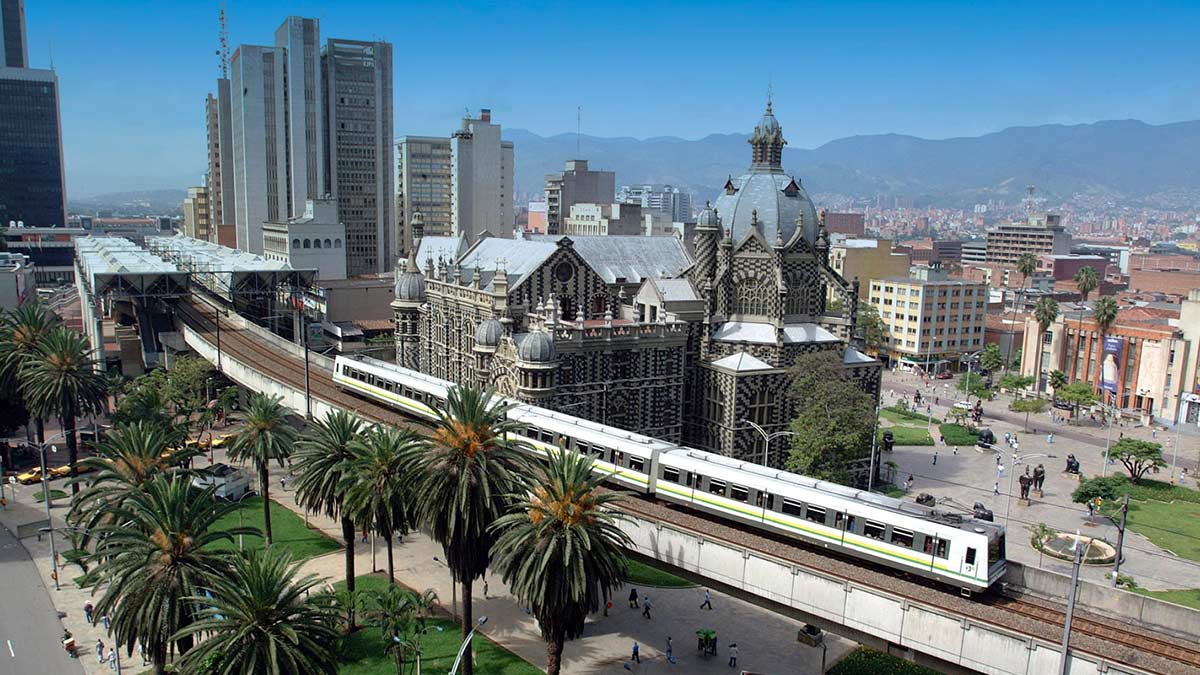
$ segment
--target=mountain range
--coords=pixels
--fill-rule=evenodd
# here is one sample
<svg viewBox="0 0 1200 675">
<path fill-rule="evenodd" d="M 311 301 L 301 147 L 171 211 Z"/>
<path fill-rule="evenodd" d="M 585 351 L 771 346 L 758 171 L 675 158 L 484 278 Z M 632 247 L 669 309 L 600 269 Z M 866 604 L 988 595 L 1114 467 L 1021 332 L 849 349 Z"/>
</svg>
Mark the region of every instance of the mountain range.
<svg viewBox="0 0 1200 675">
<path fill-rule="evenodd" d="M 878 194 L 907 196 L 919 204 L 966 206 L 995 197 L 1013 202 L 1024 195 L 1027 184 L 1036 184 L 1041 195 L 1059 199 L 1085 194 L 1116 201 L 1158 203 L 1180 193 L 1195 196 L 1200 190 L 1200 120 L 1153 126 L 1133 119 L 1086 124 L 1015 127 L 980 136 L 933 140 L 897 134 L 853 136 L 832 141 L 812 149 L 786 148 L 783 161 L 786 170 L 801 180 L 811 194 L 868 199 Z M 568 133 L 547 137 L 514 128 L 504 133 L 516 146 L 516 186 L 519 194 L 540 193 L 545 174 L 559 169 L 578 152 L 592 168 L 616 171 L 617 185 L 636 183 L 666 183 L 693 191 L 701 201 L 714 197 L 728 176 L 746 172 L 750 156 L 747 134 L 713 134 L 694 141 L 668 136 L 640 140 L 628 137 L 606 138 Z"/>
</svg>

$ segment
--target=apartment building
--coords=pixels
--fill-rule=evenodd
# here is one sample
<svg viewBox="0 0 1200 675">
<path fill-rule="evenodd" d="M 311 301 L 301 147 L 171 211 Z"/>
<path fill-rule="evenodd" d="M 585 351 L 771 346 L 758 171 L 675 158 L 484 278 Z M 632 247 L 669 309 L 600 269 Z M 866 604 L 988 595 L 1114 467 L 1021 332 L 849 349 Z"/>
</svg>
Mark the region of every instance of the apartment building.
<svg viewBox="0 0 1200 675">
<path fill-rule="evenodd" d="M 563 223 L 571 214 L 572 207 L 577 204 L 611 204 L 615 198 L 615 173 L 610 171 L 594 171 L 589 169 L 587 160 L 568 160 L 563 171 L 545 175 L 545 190 L 547 229 L 548 234 L 563 233 Z"/>
<path fill-rule="evenodd" d="M 1003 224 L 987 231 L 987 261 L 1007 265 L 1015 265 L 1021 256 L 1030 252 L 1036 256 L 1045 255 L 1065 255 L 1071 253 L 1071 235 L 1067 233 L 1058 214 L 1032 214 L 1026 221 Z"/>
<path fill-rule="evenodd" d="M 902 252 L 893 252 L 892 241 L 888 239 L 846 239 L 832 245 L 829 252 L 830 265 L 843 279 L 860 281 L 859 292 L 859 300 L 868 300 L 872 280 L 908 276 L 911 263 L 909 255 Z"/>
<path fill-rule="evenodd" d="M 482 109 L 478 118 L 464 117 L 460 129 L 451 136 L 451 226 L 452 234 L 473 243 L 484 232 L 492 236 L 512 238 L 515 219 L 513 204 L 514 174 L 514 149 L 511 141 L 501 141 L 501 126 L 492 122 L 490 109 Z"/>
<path fill-rule="evenodd" d="M 410 224 L 413 214 L 418 212 L 422 213 L 425 236 L 450 236 L 452 231 L 452 210 L 451 191 L 452 187 L 451 142 L 449 137 L 403 136 L 396 143 L 397 169 L 396 173 L 397 197 L 397 223 L 402 249 L 406 254 L 413 242 Z"/>
<path fill-rule="evenodd" d="M 886 356 L 890 363 L 905 366 L 935 364 L 945 361 L 956 365 L 962 355 L 983 349 L 988 291 L 986 285 L 974 282 L 948 279 L 938 265 L 930 268 L 914 268 L 913 276 L 873 279 L 870 283 L 869 301 L 877 308 L 889 334 Z"/>
</svg>

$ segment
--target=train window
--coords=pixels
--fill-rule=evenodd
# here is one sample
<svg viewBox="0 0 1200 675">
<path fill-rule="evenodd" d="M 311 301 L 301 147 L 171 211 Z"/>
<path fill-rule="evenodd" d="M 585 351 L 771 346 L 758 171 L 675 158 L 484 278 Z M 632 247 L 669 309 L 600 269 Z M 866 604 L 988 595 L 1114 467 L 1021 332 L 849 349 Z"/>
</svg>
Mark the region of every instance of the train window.
<svg viewBox="0 0 1200 675">
<path fill-rule="evenodd" d="M 976 560 L 976 549 L 972 547 L 968 547 L 966 553 L 964 560 L 966 564 L 970 565 L 974 565 Z"/>
<path fill-rule="evenodd" d="M 849 532 L 855 532 L 856 522 L 856 516 L 852 515 L 847 515 L 845 530 Z"/>
<path fill-rule="evenodd" d="M 782 506 L 782 512 L 789 515 L 800 517 L 803 515 L 802 511 L 803 505 L 799 502 L 790 499 L 784 498 Z"/>
<path fill-rule="evenodd" d="M 636 471 L 640 472 L 644 472 L 644 461 L 642 458 L 630 457 L 630 468 Z"/>
<path fill-rule="evenodd" d="M 736 500 L 743 502 L 748 502 L 748 489 L 744 487 L 736 485 L 731 485 L 731 497 Z"/>
<path fill-rule="evenodd" d="M 726 482 L 710 479 L 708 491 L 713 494 L 724 495 L 726 487 Z"/>
<path fill-rule="evenodd" d="M 864 525 L 863 534 L 868 537 L 883 541 L 886 527 L 884 524 L 873 521 L 867 520 Z"/>
<path fill-rule="evenodd" d="M 843 526 L 845 519 L 845 514 L 836 511 L 834 519 L 834 527 L 840 530 Z"/>
<path fill-rule="evenodd" d="M 676 469 L 667 467 L 663 467 L 663 472 L 662 479 L 674 483 L 679 483 L 680 472 Z"/>
<path fill-rule="evenodd" d="M 574 446 L 575 451 L 581 454 L 591 454 L 591 446 L 587 443 L 576 440 Z"/>
<path fill-rule="evenodd" d="M 604 459 L 606 453 L 606 449 L 602 447 L 597 446 L 592 448 L 590 452 L 594 457 L 600 460 Z"/>
<path fill-rule="evenodd" d="M 685 478 L 685 485 L 688 487 L 694 487 L 698 485 L 703 478 L 698 474 L 694 474 L 691 472 L 687 472 Z"/>
<path fill-rule="evenodd" d="M 989 540 L 988 555 L 989 564 L 993 563 L 1004 558 L 1005 552 L 1005 544 L 1004 535 L 1001 534 Z"/>
<path fill-rule="evenodd" d="M 939 539 L 936 543 L 934 554 L 937 558 L 948 559 L 949 540 Z"/>
<path fill-rule="evenodd" d="M 810 521 L 818 523 L 824 524 L 826 515 L 826 509 L 809 505 L 806 510 L 805 518 Z"/>
<path fill-rule="evenodd" d="M 922 534 L 917 536 L 923 537 L 922 552 L 927 555 L 932 555 L 933 545 L 933 538 L 927 535 Z"/>
<path fill-rule="evenodd" d="M 914 536 L 912 532 L 898 528 L 893 528 L 891 535 L 890 541 L 893 545 L 900 546 L 907 548 L 912 548 Z"/>
<path fill-rule="evenodd" d="M 756 498 L 755 502 L 757 507 L 761 507 L 766 509 L 773 510 L 774 496 L 762 491 L 758 491 L 756 494 Z"/>
<path fill-rule="evenodd" d="M 613 463 L 619 466 L 624 466 L 624 452 L 619 451 L 615 451 L 613 458 Z"/>
</svg>

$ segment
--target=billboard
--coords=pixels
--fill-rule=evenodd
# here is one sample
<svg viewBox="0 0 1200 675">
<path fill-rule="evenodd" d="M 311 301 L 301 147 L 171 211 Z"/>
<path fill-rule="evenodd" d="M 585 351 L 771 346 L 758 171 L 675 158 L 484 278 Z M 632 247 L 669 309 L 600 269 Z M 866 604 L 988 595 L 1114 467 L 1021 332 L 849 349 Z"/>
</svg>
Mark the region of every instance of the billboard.
<svg viewBox="0 0 1200 675">
<path fill-rule="evenodd" d="M 1118 381 L 1121 367 L 1124 339 L 1117 337 L 1106 337 L 1104 341 L 1101 368 L 1101 387 L 1111 393 L 1116 394 L 1118 390 Z"/>
</svg>

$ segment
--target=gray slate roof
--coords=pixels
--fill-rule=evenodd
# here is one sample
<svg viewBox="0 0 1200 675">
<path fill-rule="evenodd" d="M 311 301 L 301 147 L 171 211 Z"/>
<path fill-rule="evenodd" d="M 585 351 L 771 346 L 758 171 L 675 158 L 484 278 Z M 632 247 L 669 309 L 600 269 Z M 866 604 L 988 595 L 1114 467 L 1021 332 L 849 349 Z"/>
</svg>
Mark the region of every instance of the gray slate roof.
<svg viewBox="0 0 1200 675">
<path fill-rule="evenodd" d="M 815 207 L 802 185 L 794 197 L 788 197 L 783 191 L 793 179 L 787 175 L 778 171 L 755 170 L 732 180 L 737 192 L 731 195 L 722 190 L 713 204 L 724 229 L 732 228 L 733 241 L 740 243 L 751 230 L 752 214 L 756 209 L 761 231 L 768 244 L 775 244 L 777 231 L 781 233 L 783 242 L 788 242 L 795 231 L 797 217 L 802 211 L 804 215 L 805 238 L 811 243 L 816 240 L 818 222 Z"/>
<path fill-rule="evenodd" d="M 639 283 L 649 277 L 675 277 L 691 265 L 691 260 L 681 240 L 673 236 L 633 236 L 609 235 L 605 236 L 569 236 L 574 248 L 590 267 L 609 283 L 622 279 L 629 283 Z M 530 240 L 536 242 L 557 242 L 564 235 L 533 235 Z"/>
<path fill-rule="evenodd" d="M 696 301 L 701 299 L 689 279 L 685 278 L 651 278 L 650 281 L 657 289 L 664 302 L 679 302 Z"/>
</svg>

